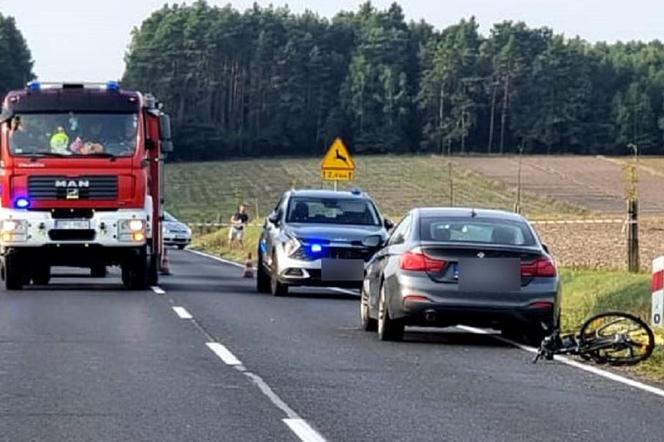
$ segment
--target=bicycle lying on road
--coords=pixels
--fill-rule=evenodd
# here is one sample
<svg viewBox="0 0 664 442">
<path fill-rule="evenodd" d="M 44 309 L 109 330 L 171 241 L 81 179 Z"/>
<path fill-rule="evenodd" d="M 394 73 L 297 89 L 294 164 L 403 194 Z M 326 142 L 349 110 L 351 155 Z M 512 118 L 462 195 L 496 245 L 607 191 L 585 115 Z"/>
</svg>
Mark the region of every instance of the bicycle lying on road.
<svg viewBox="0 0 664 442">
<path fill-rule="evenodd" d="M 643 320 L 630 314 L 621 312 L 604 312 L 588 318 L 583 324 L 577 335 L 569 334 L 561 335 L 559 329 L 555 329 L 551 335 L 545 337 L 536 356 L 533 361 L 534 364 L 541 358 L 551 361 L 555 355 L 577 355 L 586 360 L 592 361 L 598 364 L 606 364 L 614 366 L 628 366 L 635 365 L 649 358 L 655 348 L 655 338 L 652 330 Z"/>
</svg>

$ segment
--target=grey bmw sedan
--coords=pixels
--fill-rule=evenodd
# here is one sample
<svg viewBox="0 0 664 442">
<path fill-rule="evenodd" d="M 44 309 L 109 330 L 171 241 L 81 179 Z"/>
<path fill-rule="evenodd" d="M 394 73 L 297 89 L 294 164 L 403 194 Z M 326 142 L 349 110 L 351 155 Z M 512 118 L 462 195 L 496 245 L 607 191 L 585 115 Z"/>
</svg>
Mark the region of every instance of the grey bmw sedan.
<svg viewBox="0 0 664 442">
<path fill-rule="evenodd" d="M 405 326 L 426 326 L 445 327 L 459 324 L 493 328 L 532 341 L 540 340 L 547 329 L 557 324 L 559 316 L 560 283 L 554 261 L 534 230 L 525 218 L 517 214 L 502 211 L 456 208 L 419 208 L 411 211 L 393 231 L 385 247 L 376 254 L 367 266 L 361 294 L 360 311 L 361 327 L 368 331 L 377 331 L 380 340 L 401 340 Z"/>
</svg>

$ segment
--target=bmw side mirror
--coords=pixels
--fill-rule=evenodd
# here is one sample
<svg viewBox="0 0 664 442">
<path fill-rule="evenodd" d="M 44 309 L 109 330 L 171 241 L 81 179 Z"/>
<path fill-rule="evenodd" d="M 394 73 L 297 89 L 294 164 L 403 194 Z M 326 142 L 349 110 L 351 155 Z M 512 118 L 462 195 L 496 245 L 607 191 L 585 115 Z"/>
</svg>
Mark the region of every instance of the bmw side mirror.
<svg viewBox="0 0 664 442">
<path fill-rule="evenodd" d="M 384 226 L 388 231 L 391 230 L 394 226 L 394 222 L 387 218 L 385 218 L 383 224 L 384 222 Z"/>
</svg>

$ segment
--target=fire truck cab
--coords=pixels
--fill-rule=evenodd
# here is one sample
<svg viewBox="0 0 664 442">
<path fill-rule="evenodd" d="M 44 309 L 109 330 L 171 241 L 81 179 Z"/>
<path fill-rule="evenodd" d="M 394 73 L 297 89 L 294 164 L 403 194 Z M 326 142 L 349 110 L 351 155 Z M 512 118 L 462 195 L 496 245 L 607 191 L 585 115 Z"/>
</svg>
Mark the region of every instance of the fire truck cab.
<svg viewBox="0 0 664 442">
<path fill-rule="evenodd" d="M 172 150 L 169 116 L 161 112 L 155 98 L 139 92 L 121 89 L 117 82 L 99 83 L 47 83 L 32 82 L 23 90 L 10 91 L 4 100 L 0 117 L 0 275 L 7 290 L 17 290 L 28 284 L 44 285 L 49 283 L 52 266 L 89 268 L 93 277 L 104 277 L 108 266 L 120 266 L 124 286 L 140 290 L 157 283 L 162 256 L 163 182 L 163 153 Z"/>
</svg>

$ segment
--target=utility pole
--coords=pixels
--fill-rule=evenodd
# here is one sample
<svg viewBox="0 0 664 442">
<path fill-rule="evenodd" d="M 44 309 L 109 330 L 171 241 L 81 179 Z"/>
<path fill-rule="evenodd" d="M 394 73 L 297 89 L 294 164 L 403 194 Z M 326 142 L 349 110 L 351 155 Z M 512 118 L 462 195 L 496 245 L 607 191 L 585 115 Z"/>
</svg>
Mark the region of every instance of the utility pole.
<svg viewBox="0 0 664 442">
<path fill-rule="evenodd" d="M 454 197 L 453 176 L 453 165 L 451 160 L 448 160 L 448 170 L 449 192 L 449 206 L 452 207 L 454 206 Z"/>
<path fill-rule="evenodd" d="M 521 212 L 521 180 L 522 160 L 522 156 L 524 149 L 524 143 L 523 140 L 519 148 L 518 161 L 517 180 L 517 184 L 516 199 L 514 207 L 514 212 L 520 214 Z"/>
<path fill-rule="evenodd" d="M 639 242 L 638 237 L 638 194 L 637 190 L 638 176 L 638 145 L 631 143 L 626 146 L 633 151 L 633 163 L 627 167 L 627 203 L 628 221 L 627 250 L 627 261 L 628 271 L 632 273 L 637 273 L 640 269 Z"/>
</svg>

